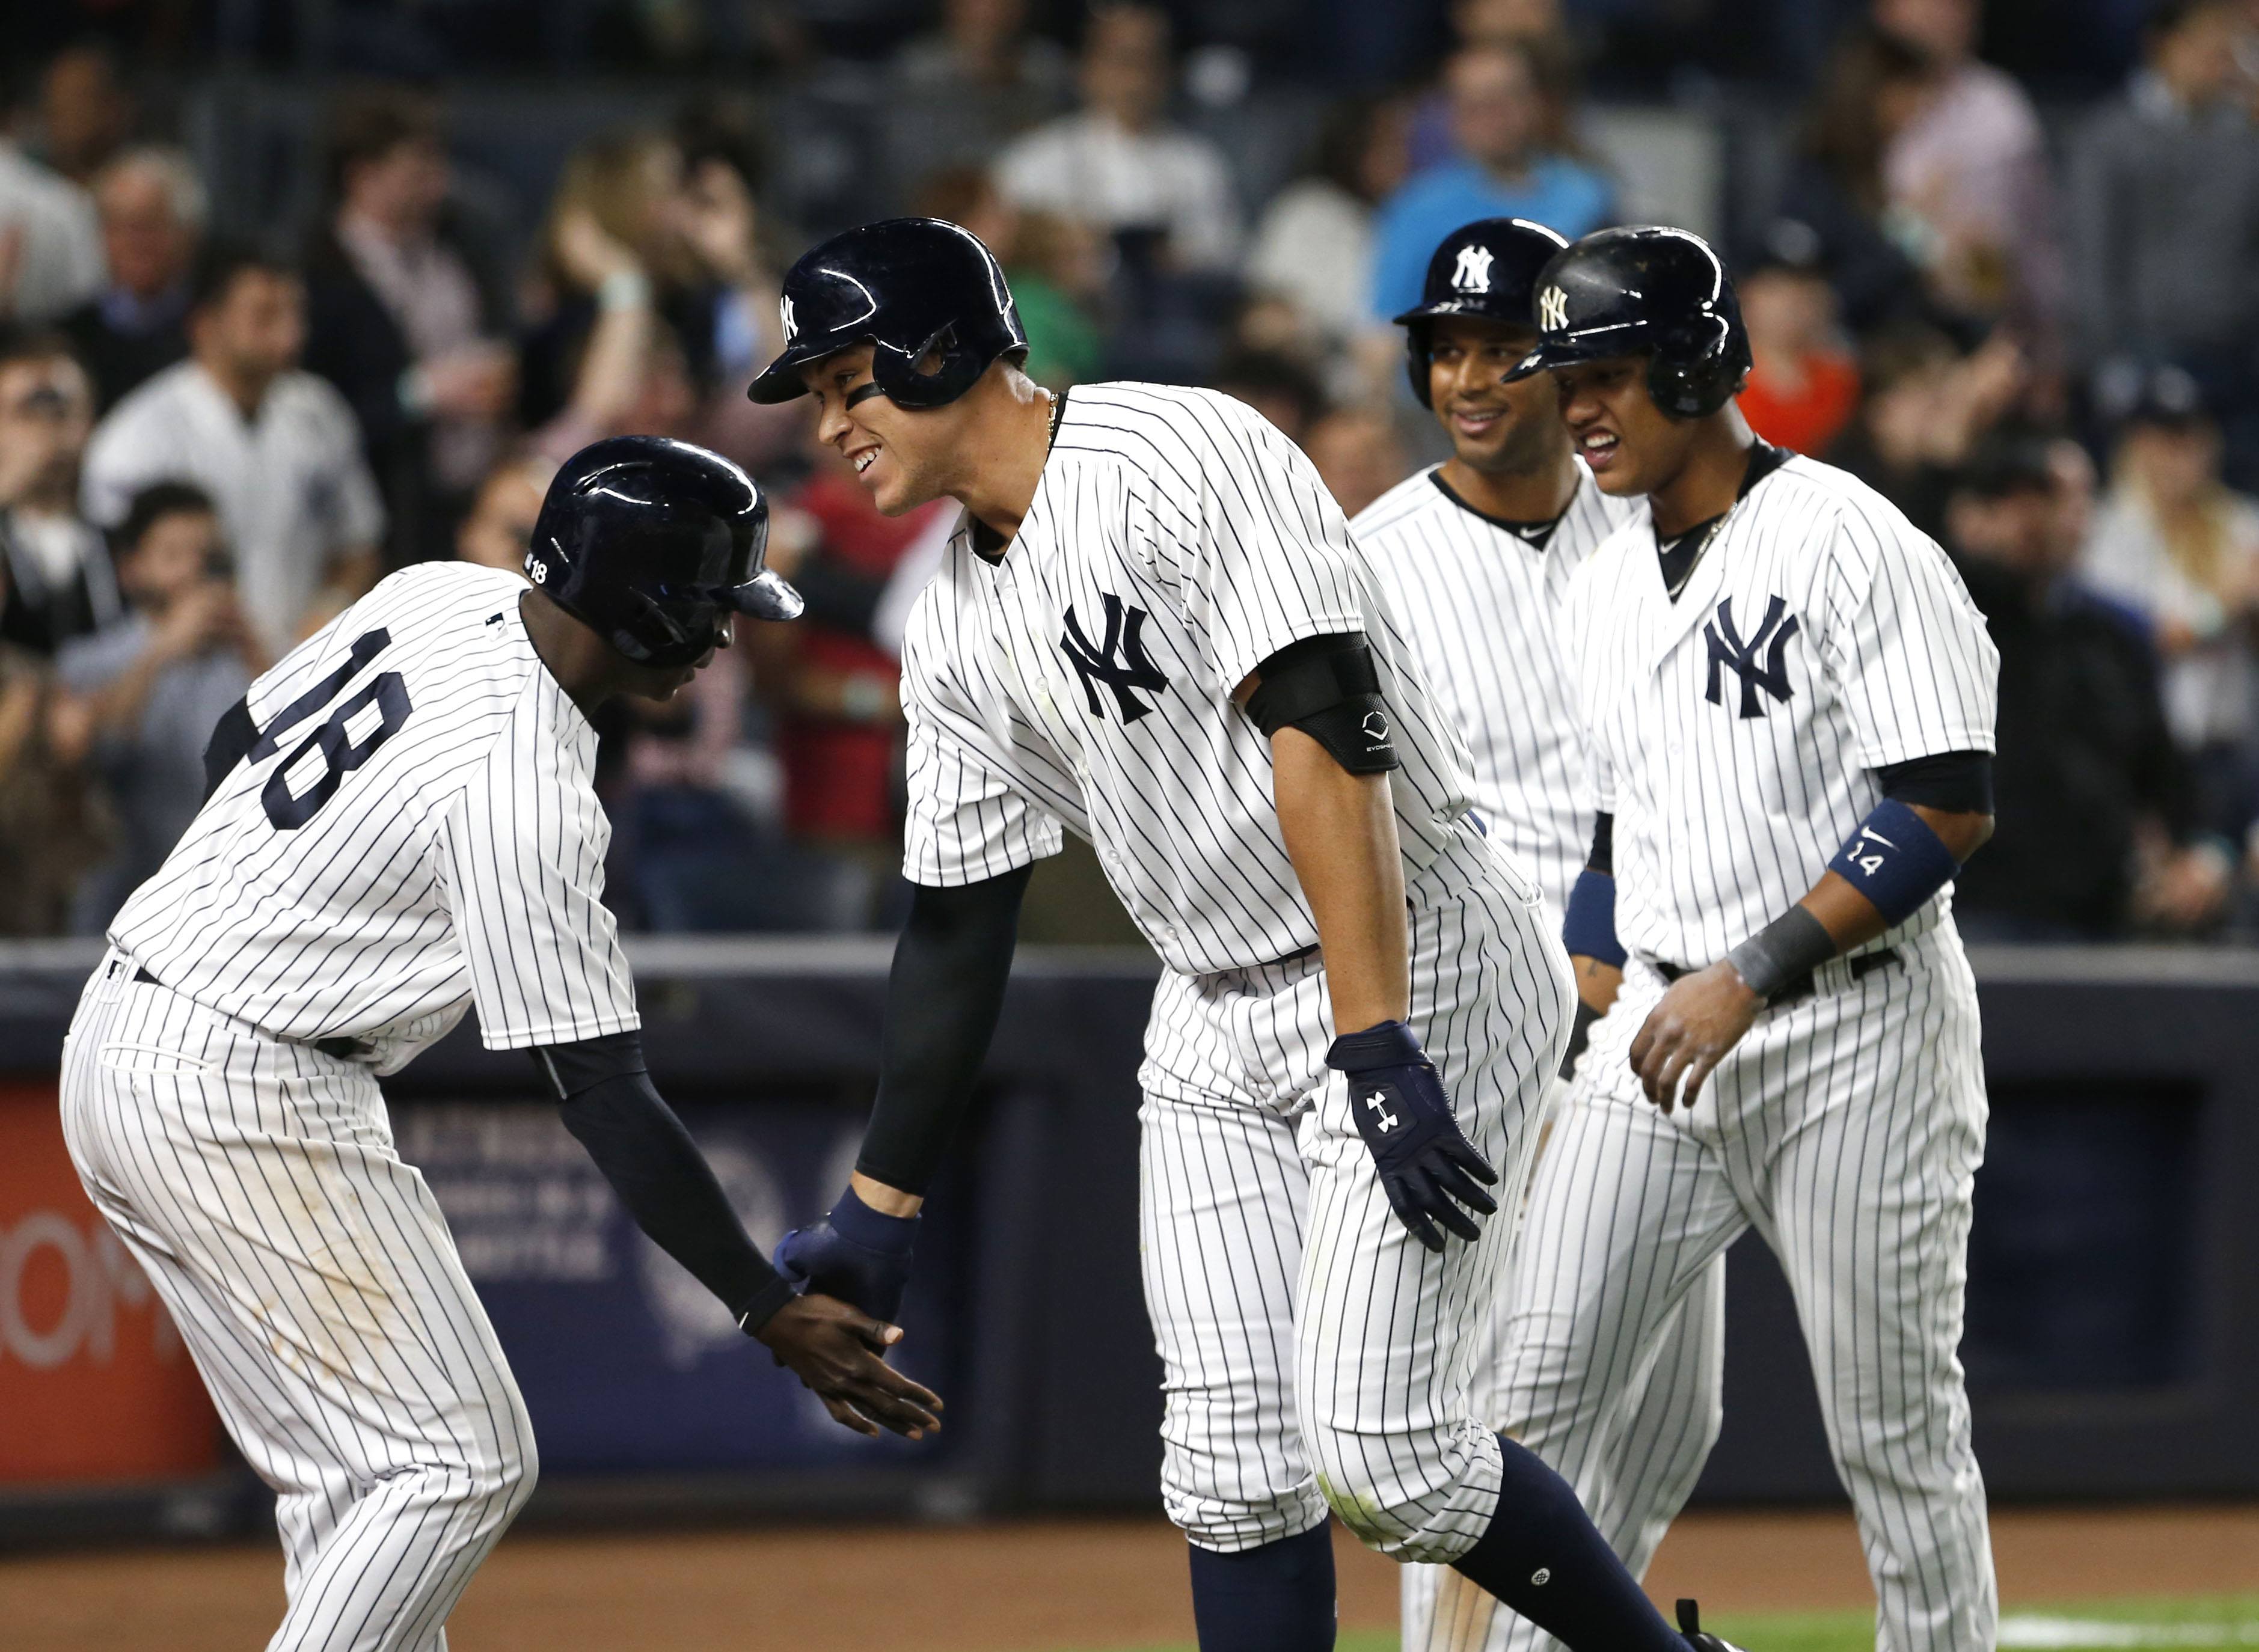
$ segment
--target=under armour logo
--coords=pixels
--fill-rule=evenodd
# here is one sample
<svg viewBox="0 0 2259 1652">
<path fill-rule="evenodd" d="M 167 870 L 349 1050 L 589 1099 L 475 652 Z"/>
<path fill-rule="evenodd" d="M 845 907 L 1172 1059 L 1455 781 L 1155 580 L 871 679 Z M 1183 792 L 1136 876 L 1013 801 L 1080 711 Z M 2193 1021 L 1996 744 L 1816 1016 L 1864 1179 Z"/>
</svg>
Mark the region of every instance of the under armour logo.
<svg viewBox="0 0 2259 1652">
<path fill-rule="evenodd" d="M 1548 287 L 1538 299 L 1538 324 L 1541 331 L 1551 332 L 1564 331 L 1567 325 L 1567 309 L 1565 291 L 1557 284 Z"/>
<path fill-rule="evenodd" d="M 1386 1092 L 1376 1091 L 1365 1099 L 1365 1106 L 1376 1115 L 1375 1129 L 1385 1136 L 1389 1130 L 1400 1125 L 1401 1120 L 1396 1114 L 1385 1110 Z"/>
<path fill-rule="evenodd" d="M 1490 289 L 1490 268 L 1493 260 L 1493 253 L 1486 247 L 1477 245 L 1468 245 L 1458 249 L 1452 283 L 1458 292 L 1486 294 Z"/>
<path fill-rule="evenodd" d="M 1094 647 L 1071 606 L 1065 614 L 1065 631 L 1059 642 L 1080 676 L 1091 716 L 1102 718 L 1103 709 L 1098 689 L 1101 684 L 1110 690 L 1124 724 L 1133 723 L 1156 709 L 1137 698 L 1132 690 L 1162 691 L 1169 681 L 1155 666 L 1142 644 L 1142 627 L 1148 616 L 1145 610 L 1124 604 L 1117 595 L 1103 592 L 1104 629 L 1102 644 Z"/>
<path fill-rule="evenodd" d="M 785 343 L 789 346 L 796 338 L 797 329 L 793 300 L 788 295 L 780 298 L 780 316 Z"/>
<path fill-rule="evenodd" d="M 1731 616 L 1729 597 L 1718 603 L 1714 620 L 1703 626 L 1708 650 L 1707 701 L 1721 704 L 1720 666 L 1729 666 L 1742 677 L 1739 717 L 1748 719 L 1765 715 L 1757 695 L 1760 688 L 1778 701 L 1786 702 L 1792 693 L 1785 666 L 1785 647 L 1800 626 L 1797 616 L 1786 615 L 1785 599 L 1773 595 L 1762 623 L 1746 643 L 1740 637 Z M 1760 666 L 1757 655 L 1764 651 L 1764 663 Z"/>
</svg>

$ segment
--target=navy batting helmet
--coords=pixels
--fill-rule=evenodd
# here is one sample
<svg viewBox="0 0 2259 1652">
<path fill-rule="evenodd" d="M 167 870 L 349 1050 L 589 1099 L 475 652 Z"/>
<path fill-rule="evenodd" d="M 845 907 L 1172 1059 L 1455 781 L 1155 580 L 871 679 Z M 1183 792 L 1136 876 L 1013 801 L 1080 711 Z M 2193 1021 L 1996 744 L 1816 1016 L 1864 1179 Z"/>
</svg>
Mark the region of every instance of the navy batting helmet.
<svg viewBox="0 0 2259 1652">
<path fill-rule="evenodd" d="M 763 566 L 768 530 L 767 502 L 745 470 L 717 454 L 681 441 L 650 436 L 622 436 L 585 446 L 565 464 L 548 487 L 526 558 L 526 574 L 546 595 L 631 660 L 666 669 L 693 664 L 714 644 L 734 612 L 777 621 L 795 617 L 804 606 L 796 590 Z"/>
<path fill-rule="evenodd" d="M 1024 361 L 1029 345 L 1001 267 L 990 251 L 971 231 L 943 219 L 905 217 L 876 222 L 835 236 L 800 258 L 785 277 L 780 306 L 785 347 L 749 388 L 750 399 L 765 404 L 784 402 L 804 393 L 798 368 L 866 340 L 874 345 L 871 374 L 879 389 L 901 407 L 923 409 L 941 406 L 964 395 L 998 357 Z M 923 364 L 937 353 L 937 370 L 922 371 Z"/>
<path fill-rule="evenodd" d="M 1518 327 L 1534 327 L 1534 284 L 1547 262 L 1569 245 L 1566 239 L 1547 226 L 1521 218 L 1488 218 L 1472 222 L 1450 233 L 1437 247 L 1428 267 L 1420 305 L 1393 318 L 1407 328 L 1407 370 L 1414 393 L 1422 405 L 1431 405 L 1429 371 L 1432 351 L 1432 322 L 1442 317 L 1465 317 Z"/>
<path fill-rule="evenodd" d="M 1603 229 L 1580 239 L 1556 256 L 1539 274 L 1535 303 L 1539 344 L 1513 371 L 1513 378 L 1581 362 L 1637 354 L 1649 356 L 1648 388 L 1657 406 L 1671 416 L 1692 419 L 1714 412 L 1737 394 L 1752 364 L 1749 343 L 1731 283 L 1717 254 L 1699 236 L 1673 227 Z"/>
</svg>

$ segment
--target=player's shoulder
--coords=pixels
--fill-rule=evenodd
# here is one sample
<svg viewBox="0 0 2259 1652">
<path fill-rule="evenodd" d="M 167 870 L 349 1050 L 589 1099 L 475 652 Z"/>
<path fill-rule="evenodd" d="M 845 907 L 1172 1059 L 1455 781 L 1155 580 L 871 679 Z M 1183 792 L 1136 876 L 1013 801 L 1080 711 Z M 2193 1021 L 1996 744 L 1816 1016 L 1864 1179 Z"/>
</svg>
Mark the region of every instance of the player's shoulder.
<svg viewBox="0 0 2259 1652">
<path fill-rule="evenodd" d="M 1451 502 L 1433 480 L 1439 466 L 1430 465 L 1417 471 L 1381 495 L 1349 522 L 1353 535 L 1362 542 L 1400 537 L 1407 529 L 1416 529 L 1423 521 L 1451 508 Z"/>
<path fill-rule="evenodd" d="M 1793 453 L 1758 485 L 1755 496 L 1764 516 L 1779 515 L 1808 523 L 1814 529 L 1884 537 L 1892 540 L 1925 538 L 1896 504 L 1852 473 L 1807 455 Z"/>
<path fill-rule="evenodd" d="M 1170 472 L 1221 463 L 1248 452 L 1251 444 L 1286 439 L 1257 409 L 1216 389 L 1124 381 L 1078 386 L 1072 390 L 1057 445 L 1066 450 L 1108 452 L 1131 465 Z"/>
</svg>

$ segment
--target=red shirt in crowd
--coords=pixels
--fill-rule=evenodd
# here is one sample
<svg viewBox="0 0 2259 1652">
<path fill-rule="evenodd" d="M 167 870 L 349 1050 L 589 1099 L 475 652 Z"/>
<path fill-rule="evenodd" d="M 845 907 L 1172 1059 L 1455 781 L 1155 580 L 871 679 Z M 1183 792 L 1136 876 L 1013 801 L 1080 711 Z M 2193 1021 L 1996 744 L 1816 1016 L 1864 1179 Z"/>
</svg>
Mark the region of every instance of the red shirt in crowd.
<svg viewBox="0 0 2259 1652">
<path fill-rule="evenodd" d="M 1858 403 L 1861 386 L 1857 367 L 1849 356 L 1817 351 L 1800 360 L 1802 382 L 1792 392 L 1769 377 L 1761 366 L 1752 372 L 1738 402 L 1755 433 L 1767 441 L 1807 455 L 1823 455 L 1851 419 Z"/>
</svg>

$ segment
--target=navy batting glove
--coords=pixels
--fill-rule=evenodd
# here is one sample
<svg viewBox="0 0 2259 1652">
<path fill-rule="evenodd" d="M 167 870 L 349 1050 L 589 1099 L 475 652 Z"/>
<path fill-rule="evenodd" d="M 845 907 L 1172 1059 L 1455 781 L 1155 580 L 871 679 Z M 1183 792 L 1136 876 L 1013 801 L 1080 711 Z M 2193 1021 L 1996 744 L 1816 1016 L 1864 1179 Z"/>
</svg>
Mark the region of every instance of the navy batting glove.
<svg viewBox="0 0 2259 1652">
<path fill-rule="evenodd" d="M 1425 1248 L 1439 1253 L 1445 1246 L 1436 1223 L 1466 1241 L 1476 1240 L 1480 1229 L 1466 1210 L 1486 1216 L 1495 1214 L 1497 1202 L 1477 1184 L 1496 1185 L 1496 1171 L 1461 1132 L 1436 1070 L 1407 1025 L 1390 1021 L 1336 1039 L 1326 1056 L 1329 1065 L 1348 1075 L 1351 1116 L 1375 1163 L 1385 1193 L 1399 1221 Z"/>
<path fill-rule="evenodd" d="M 789 1232 L 779 1242 L 773 1262 L 780 1274 L 797 1286 L 845 1301 L 882 1322 L 894 1324 L 908 1280 L 918 1217 L 892 1217 L 868 1207 L 850 1187 L 823 1221 Z"/>
</svg>

